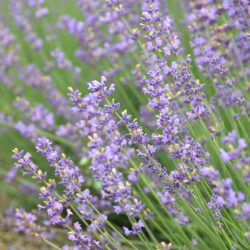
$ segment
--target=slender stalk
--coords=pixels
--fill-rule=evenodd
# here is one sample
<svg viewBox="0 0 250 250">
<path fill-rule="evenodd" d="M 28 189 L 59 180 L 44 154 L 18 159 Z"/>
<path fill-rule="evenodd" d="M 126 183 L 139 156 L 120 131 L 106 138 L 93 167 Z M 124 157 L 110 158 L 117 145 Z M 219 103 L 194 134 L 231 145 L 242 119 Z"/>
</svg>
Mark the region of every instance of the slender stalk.
<svg viewBox="0 0 250 250">
<path fill-rule="evenodd" d="M 59 250 L 60 250 L 62 249 L 50 241 L 46 239 L 43 239 L 43 241 L 53 248 Z"/>
</svg>

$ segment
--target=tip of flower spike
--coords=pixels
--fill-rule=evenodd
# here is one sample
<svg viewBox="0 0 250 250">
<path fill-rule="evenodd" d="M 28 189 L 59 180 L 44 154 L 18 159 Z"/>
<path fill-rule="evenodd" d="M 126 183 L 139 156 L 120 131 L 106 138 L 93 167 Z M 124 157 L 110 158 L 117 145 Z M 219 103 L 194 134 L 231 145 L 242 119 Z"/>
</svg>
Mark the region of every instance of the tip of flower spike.
<svg viewBox="0 0 250 250">
<path fill-rule="evenodd" d="M 114 11 L 119 12 L 120 12 L 120 10 L 124 7 L 120 4 L 119 6 L 114 7 Z"/>
<path fill-rule="evenodd" d="M 15 148 L 11 151 L 15 154 L 19 152 L 18 148 Z"/>
<path fill-rule="evenodd" d="M 130 187 L 131 185 L 127 180 L 126 183 L 125 183 L 127 187 Z"/>
<path fill-rule="evenodd" d="M 170 250 L 172 245 L 171 243 L 168 244 L 164 242 L 161 242 L 159 245 L 159 247 L 158 245 L 156 249 L 158 250 L 167 249 L 165 250 Z"/>
<path fill-rule="evenodd" d="M 133 34 L 136 34 L 138 32 L 138 28 L 133 28 L 132 31 Z"/>
<path fill-rule="evenodd" d="M 107 79 L 105 76 L 101 76 L 101 82 L 104 83 L 108 80 Z"/>
<path fill-rule="evenodd" d="M 41 235 L 41 237 L 40 235 L 41 240 L 46 240 L 46 237 L 45 237 Z"/>
<path fill-rule="evenodd" d="M 127 110 L 125 109 L 122 113 L 122 115 L 127 115 Z"/>
<path fill-rule="evenodd" d="M 68 89 L 71 93 L 72 92 L 75 90 L 70 86 L 69 85 Z"/>
<path fill-rule="evenodd" d="M 39 234 L 36 232 L 34 232 L 33 235 L 35 237 L 39 237 Z"/>
<path fill-rule="evenodd" d="M 88 139 L 91 141 L 93 141 L 97 139 L 98 137 L 98 136 L 95 132 L 92 136 L 88 136 Z"/>
</svg>

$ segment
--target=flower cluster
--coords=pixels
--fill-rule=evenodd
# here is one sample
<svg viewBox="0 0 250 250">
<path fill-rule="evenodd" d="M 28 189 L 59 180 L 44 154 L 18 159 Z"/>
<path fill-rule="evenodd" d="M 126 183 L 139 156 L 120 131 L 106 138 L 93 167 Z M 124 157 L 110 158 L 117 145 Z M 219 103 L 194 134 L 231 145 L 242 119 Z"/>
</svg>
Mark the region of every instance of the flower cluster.
<svg viewBox="0 0 250 250">
<path fill-rule="evenodd" d="M 55 168 L 55 176 L 59 176 L 60 180 L 58 183 L 53 179 L 46 180 L 47 172 L 43 173 L 33 162 L 30 158 L 32 156 L 28 153 L 24 154 L 24 152 L 16 150 L 15 148 L 13 157 L 16 161 L 15 166 L 21 169 L 24 175 L 29 175 L 43 184 L 45 184 L 40 188 L 39 199 L 44 203 L 38 206 L 40 210 L 45 210 L 49 219 L 48 223 L 51 225 L 61 225 L 68 228 L 68 239 L 73 242 L 76 247 L 84 246 L 88 243 L 92 247 L 96 244 L 98 245 L 102 243 L 97 241 L 90 235 L 86 235 L 82 234 L 81 226 L 75 222 L 73 230 L 71 227 L 71 222 L 70 218 L 73 214 L 71 210 L 68 206 L 74 202 L 74 203 L 80 211 L 79 218 L 84 221 L 93 219 L 93 221 L 89 226 L 88 233 L 94 233 L 105 225 L 106 216 L 98 217 L 93 210 L 92 206 L 92 197 L 88 188 L 81 192 L 81 187 L 83 182 L 83 178 L 79 173 L 79 169 L 74 165 L 72 161 L 63 155 L 59 157 L 58 152 L 53 149 L 50 141 L 45 138 L 38 138 L 36 145 L 37 151 L 42 153 L 47 159 L 51 167 Z M 30 232 L 37 230 L 35 222 L 31 229 L 29 228 L 32 224 L 28 225 L 23 224 L 23 228 L 18 230 Z M 63 195 L 59 195 L 56 191 L 58 184 L 64 187 Z M 36 221 L 36 217 L 31 214 L 24 214 L 23 220 L 26 221 L 26 217 L 30 216 L 34 222 Z M 64 216 L 64 212 L 66 209 L 66 216 Z"/>
<path fill-rule="evenodd" d="M 21 232 L 36 237 L 44 237 L 45 235 L 44 229 L 39 225 L 37 223 L 38 218 L 32 213 L 29 213 L 22 209 L 16 209 L 14 220 L 14 226 L 13 224 L 14 230 L 14 231 L 18 233 Z"/>
<path fill-rule="evenodd" d="M 42 104 L 40 104 L 33 108 L 30 105 L 28 100 L 23 98 L 17 98 L 16 103 L 15 101 L 14 105 L 19 111 L 24 113 L 25 115 L 25 121 L 31 123 L 33 122 L 37 124 L 43 129 L 49 129 L 49 130 L 53 129 L 55 122 L 53 113 L 49 112 Z"/>
<path fill-rule="evenodd" d="M 38 36 L 31 23 L 29 19 L 25 13 L 26 12 L 25 8 L 25 4 L 29 4 L 30 6 L 35 8 L 35 14 L 36 18 L 41 18 L 45 16 L 48 12 L 48 9 L 42 7 L 41 4 L 44 1 L 16 1 L 10 0 L 9 5 L 11 9 L 11 13 L 16 23 L 20 28 L 24 34 L 25 36 L 26 42 L 30 43 L 31 44 L 34 51 L 38 51 L 42 48 L 43 44 L 43 40 Z"/>
<path fill-rule="evenodd" d="M 236 1 L 223 1 L 223 5 L 218 1 L 205 1 L 201 4 L 200 1 L 190 1 L 186 6 L 190 14 L 186 17 L 188 22 L 193 36 L 193 41 L 191 42 L 191 46 L 194 50 L 197 65 L 201 71 L 204 71 L 206 75 L 214 84 L 217 92 L 214 96 L 213 101 L 218 100 L 219 104 L 224 107 L 239 106 L 243 105 L 245 101 L 242 90 L 239 85 L 239 80 L 233 76 L 231 72 L 236 68 L 240 74 L 240 78 L 244 78 L 244 75 L 247 74 L 247 69 L 244 65 L 247 60 L 242 58 L 247 56 L 248 53 L 245 49 L 246 35 L 247 20 L 243 20 L 244 16 L 241 10 L 244 9 L 243 12 L 249 13 L 249 6 L 243 4 L 243 7 L 234 3 Z M 228 14 L 228 19 L 226 18 L 221 22 L 218 20 L 222 19 L 225 14 Z M 238 33 L 234 39 L 233 31 Z"/>
<path fill-rule="evenodd" d="M 122 170 L 128 167 L 128 162 L 133 153 L 132 149 L 127 148 L 127 140 L 120 133 L 118 129 L 119 125 L 115 118 L 113 113 L 119 108 L 119 104 L 115 103 L 108 103 L 107 99 L 114 90 L 114 86 L 112 84 L 108 89 L 105 85 L 106 78 L 102 77 L 101 82 L 95 81 L 89 83 L 90 94 L 82 98 L 80 92 L 71 90 L 69 96 L 73 106 L 73 110 L 80 113 L 81 117 L 80 121 L 78 123 L 79 130 L 81 135 L 89 138 L 87 155 L 92 161 L 90 168 L 94 176 L 102 185 L 102 197 L 105 199 L 110 199 L 116 203 L 114 207 L 115 212 L 118 214 L 125 212 L 132 216 L 137 216 L 143 210 L 143 206 L 139 200 L 132 195 L 131 185 L 128 180 L 124 181 Z"/>
<path fill-rule="evenodd" d="M 172 20 L 168 17 L 162 17 L 157 4 L 155 3 L 158 1 L 147 1 L 147 7 L 145 8 L 141 22 L 141 32 L 145 40 L 145 58 L 148 71 L 148 77 L 144 91 L 145 94 L 149 94 L 152 98 L 149 104 L 154 108 L 160 110 L 164 109 L 165 106 L 171 106 L 175 107 L 180 106 L 181 111 L 186 105 L 189 109 L 185 112 L 189 119 L 197 119 L 209 113 L 203 101 L 205 97 L 203 90 L 203 85 L 193 77 L 190 71 L 190 67 L 191 60 L 189 56 L 183 56 L 183 49 L 180 45 L 180 40 L 173 30 Z"/>
<path fill-rule="evenodd" d="M 67 59 L 62 51 L 58 48 L 57 48 L 51 52 L 51 56 L 55 59 L 57 67 L 60 69 L 69 71 L 70 72 L 77 75 L 80 75 L 81 71 L 81 68 L 73 66 L 72 62 Z"/>
<path fill-rule="evenodd" d="M 222 139 L 223 144 L 227 145 L 229 149 L 229 151 L 225 151 L 224 149 L 220 149 L 221 155 L 221 157 L 225 163 L 229 162 L 233 163 L 235 169 L 237 170 L 241 170 L 243 173 L 245 182 L 249 183 L 250 179 L 250 172 L 249 167 L 250 161 L 250 157 L 247 151 L 248 146 L 247 145 L 246 141 L 242 138 L 238 138 L 236 130 L 232 130 L 227 136 Z"/>
</svg>

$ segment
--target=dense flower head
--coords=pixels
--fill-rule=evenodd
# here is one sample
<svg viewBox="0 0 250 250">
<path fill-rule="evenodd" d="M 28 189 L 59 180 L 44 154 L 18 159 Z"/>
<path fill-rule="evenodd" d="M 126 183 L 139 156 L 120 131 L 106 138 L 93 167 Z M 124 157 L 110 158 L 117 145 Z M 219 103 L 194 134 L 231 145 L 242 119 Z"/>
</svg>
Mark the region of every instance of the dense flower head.
<svg viewBox="0 0 250 250">
<path fill-rule="evenodd" d="M 55 60 L 56 66 L 60 69 L 65 70 L 77 76 L 79 76 L 81 73 L 81 68 L 73 65 L 71 61 L 68 59 L 66 57 L 62 50 L 59 48 L 54 49 L 56 50 L 51 51 L 51 58 L 52 56 Z"/>
<path fill-rule="evenodd" d="M 20 79 L 24 80 L 27 85 L 36 88 L 42 92 L 46 97 L 51 106 L 55 108 L 58 114 L 69 120 L 73 118 L 71 114 L 67 111 L 67 101 L 63 95 L 59 92 L 57 88 L 52 85 L 52 80 L 50 76 L 41 74 L 40 70 L 33 64 L 31 64 L 21 70 L 20 75 L 19 74 Z"/>
<path fill-rule="evenodd" d="M 106 78 L 102 77 L 100 82 L 98 81 L 93 81 L 88 84 L 90 94 L 82 98 L 79 92 L 72 90 L 69 96 L 73 105 L 73 110 L 78 111 L 81 115 L 82 120 L 79 123 L 79 129 L 81 134 L 83 134 L 89 138 L 88 149 L 89 147 L 88 156 L 92 162 L 90 168 L 94 176 L 102 185 L 102 197 L 105 199 L 110 199 L 118 204 L 113 207 L 118 215 L 123 212 L 127 213 L 132 216 L 136 216 L 143 210 L 143 206 L 139 200 L 132 195 L 131 185 L 127 180 L 125 183 L 123 175 L 120 170 L 128 167 L 128 159 L 131 155 L 133 149 L 126 149 L 127 142 L 125 138 L 121 136 L 118 127 L 118 123 L 113 114 L 120 106 L 114 102 L 110 103 L 106 100 L 114 90 L 114 86 L 112 83 L 109 88 L 105 84 Z M 125 155 L 123 151 L 126 151 Z"/>
<path fill-rule="evenodd" d="M 26 42 L 31 44 L 32 45 L 32 49 L 37 52 L 38 51 L 42 48 L 43 44 L 43 40 L 39 37 L 33 28 L 28 16 L 25 12 L 26 11 L 24 7 L 27 2 L 28 1 L 20 1 L 18 0 L 17 2 L 10 0 L 9 5 L 11 10 L 11 14 L 13 15 L 14 20 L 23 32 L 25 34 L 25 38 Z M 48 9 L 37 6 L 37 9 L 35 13 L 36 18 L 41 18 L 44 16 L 48 13 Z M 33 7 L 32 4 L 28 4 L 32 7 Z"/>
<path fill-rule="evenodd" d="M 52 147 L 52 142 L 50 141 L 46 138 L 38 138 L 36 142 L 36 147 L 37 151 L 43 154 L 47 159 L 50 165 L 51 166 L 55 168 L 55 175 L 60 177 L 61 180 L 60 180 L 59 184 L 63 185 L 65 189 L 64 193 L 68 196 L 75 193 L 74 192 L 78 189 L 80 189 L 83 182 L 83 178 L 80 174 L 80 172 L 79 168 L 75 166 L 73 162 L 63 154 L 60 158 L 59 153 Z"/>
<path fill-rule="evenodd" d="M 45 235 L 45 229 L 40 226 L 37 222 L 38 219 L 34 214 L 26 212 L 24 209 L 16 209 L 15 215 L 15 219 L 13 227 L 15 232 L 22 232 L 29 235 L 36 237 L 44 237 Z"/>
<path fill-rule="evenodd" d="M 47 175 L 45 171 L 44 174 L 42 171 L 38 169 L 38 168 L 33 162 L 30 158 L 31 158 L 31 154 L 29 153 L 24 153 L 24 151 L 19 151 L 16 147 L 13 151 L 13 155 L 12 158 L 16 161 L 15 166 L 17 168 L 18 168 L 22 169 L 23 175 L 29 175 L 33 176 L 40 181 L 42 181 L 46 176 Z"/>
<path fill-rule="evenodd" d="M 10 87 L 13 86 L 11 79 L 13 79 L 12 78 L 9 73 L 9 69 L 17 67 L 18 63 L 18 58 L 17 54 L 19 50 L 17 46 L 16 45 L 16 39 L 15 35 L 11 33 L 11 30 L 7 27 L 6 27 L 4 22 L 0 18 L 0 49 L 0 59 L 1 57 L 0 70 L 1 75 L 0 78 L 1 82 L 5 84 Z"/>
<path fill-rule="evenodd" d="M 136 234 L 138 234 L 138 230 L 139 232 L 144 226 L 143 222 L 140 220 L 132 226 L 132 230 L 129 230 L 127 227 L 123 227 L 124 231 L 125 231 L 125 235 Z"/>
<path fill-rule="evenodd" d="M 236 1 L 223 1 L 223 4 L 218 1 L 205 1 L 201 3 L 198 1 L 187 1 L 186 6 L 189 12 L 187 19 L 190 29 L 193 35 L 193 39 L 190 46 L 194 49 L 197 65 L 201 71 L 204 71 L 207 76 L 214 84 L 217 92 L 214 96 L 214 100 L 217 100 L 221 106 L 225 107 L 238 106 L 242 106 L 245 102 L 244 94 L 238 86 L 238 80 L 231 76 L 231 72 L 235 69 L 237 69 L 240 77 L 244 78 L 244 75 L 249 73 L 245 64 L 249 58 L 248 54 L 248 50 L 245 45 L 247 33 L 246 28 L 249 22 L 246 17 L 249 13 L 249 4 L 245 3 L 237 4 Z M 233 32 L 238 33 L 232 40 Z M 214 78 L 215 73 L 218 78 Z M 228 18 L 224 18 L 228 14 Z M 222 19 L 222 22 L 218 21 Z"/>
<path fill-rule="evenodd" d="M 214 192 L 219 195 L 220 200 L 220 204 L 223 206 L 224 205 L 228 207 L 235 207 L 238 203 L 243 201 L 245 198 L 243 193 L 241 192 L 235 192 L 232 188 L 232 180 L 230 179 L 224 179 L 214 190 Z"/>
<path fill-rule="evenodd" d="M 235 130 L 231 131 L 229 134 L 222 139 L 223 144 L 227 146 L 227 149 L 221 148 L 220 151 L 222 160 L 226 163 L 232 163 L 234 167 L 237 171 L 241 171 L 243 174 L 244 181 L 249 184 L 250 178 L 249 180 L 250 173 L 249 169 L 250 157 L 248 151 L 247 153 L 248 147 L 248 146 L 244 138 L 240 138 Z"/>
<path fill-rule="evenodd" d="M 30 106 L 30 105 L 28 101 L 29 100 L 17 98 L 16 103 L 15 101 L 14 106 L 22 112 L 24 112 L 26 116 L 26 123 L 29 119 L 31 123 L 34 122 L 39 124 L 42 129 L 52 129 L 55 123 L 54 117 L 53 113 L 49 112 L 42 104 L 40 104 L 34 107 L 34 108 Z"/>
</svg>

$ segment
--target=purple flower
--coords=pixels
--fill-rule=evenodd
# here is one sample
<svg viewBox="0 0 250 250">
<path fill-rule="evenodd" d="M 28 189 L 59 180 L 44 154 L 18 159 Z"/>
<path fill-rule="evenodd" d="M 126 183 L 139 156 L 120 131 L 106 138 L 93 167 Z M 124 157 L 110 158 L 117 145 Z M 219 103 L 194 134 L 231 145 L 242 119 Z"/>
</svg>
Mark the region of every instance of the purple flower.
<svg viewBox="0 0 250 250">
<path fill-rule="evenodd" d="M 31 213 L 29 213 L 22 209 L 16 209 L 15 216 L 14 231 L 17 232 L 22 232 L 26 234 L 38 237 L 42 237 L 42 229 L 37 223 L 38 218 L 33 214 Z"/>
<path fill-rule="evenodd" d="M 243 203 L 241 209 L 241 214 L 239 216 L 242 220 L 246 221 L 250 219 L 250 204 L 248 203 Z"/>
<path fill-rule="evenodd" d="M 241 203 L 245 200 L 245 195 L 241 192 L 236 192 L 232 187 L 232 181 L 229 177 L 228 179 L 224 179 L 220 181 L 214 189 L 214 193 L 211 200 L 208 204 L 211 209 L 215 211 L 214 217 L 221 217 L 220 210 L 223 207 L 231 208 L 235 208 Z"/>
<path fill-rule="evenodd" d="M 107 99 L 114 90 L 114 86 L 113 84 L 108 88 L 105 84 L 106 78 L 102 77 L 101 82 L 93 81 L 88 84 L 91 92 L 83 98 L 78 91 L 71 91 L 69 96 L 73 106 L 73 110 L 79 113 L 81 117 L 81 120 L 78 124 L 80 132 L 83 135 L 89 138 L 88 147 L 88 156 L 91 160 L 91 164 L 90 168 L 96 180 L 102 184 L 102 197 L 105 199 L 109 199 L 115 203 L 114 207 L 115 213 L 127 213 L 131 216 L 136 216 L 142 211 L 144 207 L 137 197 L 132 196 L 131 184 L 127 181 L 120 171 L 128 166 L 128 158 L 133 150 L 129 149 L 126 149 L 127 143 L 126 138 L 122 136 L 119 130 L 119 126 L 130 120 L 125 111 L 122 115 L 123 117 L 121 121 L 117 121 L 113 114 L 120 106 L 114 102 L 109 103 Z M 143 140 L 143 135 L 140 134 L 140 129 L 135 121 L 128 126 L 137 129 L 137 140 Z"/>
<path fill-rule="evenodd" d="M 247 167 L 250 162 L 250 157 L 247 151 L 248 146 L 247 145 L 245 139 L 241 138 L 238 138 L 236 131 L 231 131 L 227 136 L 222 139 L 222 142 L 227 146 L 228 146 L 229 150 L 221 149 L 220 148 L 221 156 L 222 160 L 225 162 L 229 162 L 233 163 L 236 170 L 240 170 L 243 172 L 244 176 L 244 180 L 247 184 L 249 177 L 249 171 L 248 167 Z"/>
<path fill-rule="evenodd" d="M 47 159 L 51 166 L 55 168 L 55 175 L 60 177 L 60 179 L 61 179 L 59 183 L 65 188 L 64 192 L 68 197 L 78 190 L 76 189 L 80 189 L 83 182 L 83 178 L 80 174 L 80 171 L 78 167 L 76 167 L 72 161 L 64 155 L 60 158 L 57 151 L 52 147 L 52 142 L 50 141 L 46 138 L 38 138 L 36 142 L 36 147 L 37 151 L 42 153 Z"/>
<path fill-rule="evenodd" d="M 13 154 L 12 158 L 17 162 L 13 165 L 17 168 L 20 168 L 22 171 L 23 175 L 28 175 L 32 176 L 36 179 L 40 181 L 43 181 L 45 178 L 47 174 L 46 172 L 43 173 L 31 160 L 31 154 L 29 153 L 25 153 L 22 151 L 17 150 L 19 149 L 15 149 L 13 150 Z"/>
<path fill-rule="evenodd" d="M 123 227 L 124 232 L 126 236 L 132 235 L 136 235 L 140 233 L 142 229 L 143 227 L 144 229 L 144 224 L 142 220 L 139 220 L 139 221 L 132 225 L 132 230 L 128 229 L 127 227 Z"/>
<path fill-rule="evenodd" d="M 33 125 L 32 123 L 27 125 L 22 122 L 23 121 L 18 121 L 15 125 L 15 129 L 23 136 L 28 138 L 31 139 L 36 137 L 35 127 L 34 123 Z"/>
</svg>

